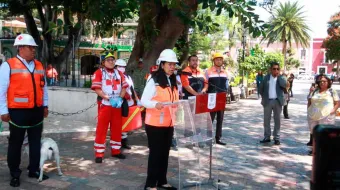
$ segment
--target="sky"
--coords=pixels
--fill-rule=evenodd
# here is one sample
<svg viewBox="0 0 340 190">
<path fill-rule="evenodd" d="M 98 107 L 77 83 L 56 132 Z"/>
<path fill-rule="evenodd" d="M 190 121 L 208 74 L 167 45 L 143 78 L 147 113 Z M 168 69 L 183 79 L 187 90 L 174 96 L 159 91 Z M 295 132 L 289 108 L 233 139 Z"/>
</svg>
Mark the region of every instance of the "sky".
<svg viewBox="0 0 340 190">
<path fill-rule="evenodd" d="M 327 35 L 327 23 L 331 16 L 340 11 L 340 0 L 297 0 L 300 6 L 304 6 L 305 15 L 308 26 L 310 27 L 312 31 L 311 30 L 310 36 L 313 38 L 325 38 Z M 257 8 L 255 13 L 259 14 L 261 19 L 265 21 L 269 20 L 270 14 L 263 9 L 261 8 Z M 284 3 L 285 2 L 290 1 L 288 0 L 277 0 L 277 4 L 280 2 Z"/>
</svg>

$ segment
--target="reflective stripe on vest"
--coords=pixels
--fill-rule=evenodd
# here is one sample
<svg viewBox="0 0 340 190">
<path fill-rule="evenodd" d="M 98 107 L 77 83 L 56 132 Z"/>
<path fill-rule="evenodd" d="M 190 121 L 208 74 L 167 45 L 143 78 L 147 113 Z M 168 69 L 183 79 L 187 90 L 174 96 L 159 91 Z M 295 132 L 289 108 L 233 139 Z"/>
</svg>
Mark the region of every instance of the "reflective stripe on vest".
<svg viewBox="0 0 340 190">
<path fill-rule="evenodd" d="M 209 79 L 208 78 L 209 84 L 213 84 L 214 85 L 209 85 L 208 89 L 208 93 L 226 92 L 227 91 L 226 86 L 227 78 L 227 74 L 223 69 L 219 72 L 213 67 L 207 71 Z"/>
<path fill-rule="evenodd" d="M 7 95 L 8 108 L 28 108 L 41 107 L 43 104 L 43 88 L 45 85 L 44 69 L 42 63 L 36 60 L 34 60 L 35 67 L 32 73 L 31 73 L 21 60 L 16 57 L 10 59 L 7 61 L 9 65 L 10 69 L 10 81 L 8 90 Z"/>
<path fill-rule="evenodd" d="M 170 107 L 166 106 L 163 109 L 159 110 L 155 108 L 151 108 L 146 109 L 145 123 L 152 126 L 159 127 L 169 127 L 173 126 L 171 114 L 170 109 Z M 156 82 L 156 94 L 152 99 L 153 101 L 160 102 L 171 102 L 178 101 L 179 99 L 179 95 L 177 89 L 172 90 L 171 87 L 161 88 Z"/>
</svg>

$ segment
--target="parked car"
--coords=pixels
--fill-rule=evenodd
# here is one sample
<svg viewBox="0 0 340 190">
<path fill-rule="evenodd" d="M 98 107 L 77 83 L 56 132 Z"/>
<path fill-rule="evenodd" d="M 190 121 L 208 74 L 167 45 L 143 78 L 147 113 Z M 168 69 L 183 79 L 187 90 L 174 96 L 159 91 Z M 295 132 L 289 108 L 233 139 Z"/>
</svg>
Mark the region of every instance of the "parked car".
<svg viewBox="0 0 340 190">
<path fill-rule="evenodd" d="M 296 79 L 301 80 L 314 80 L 314 77 L 305 73 L 302 73 L 296 77 L 298 78 Z"/>
</svg>

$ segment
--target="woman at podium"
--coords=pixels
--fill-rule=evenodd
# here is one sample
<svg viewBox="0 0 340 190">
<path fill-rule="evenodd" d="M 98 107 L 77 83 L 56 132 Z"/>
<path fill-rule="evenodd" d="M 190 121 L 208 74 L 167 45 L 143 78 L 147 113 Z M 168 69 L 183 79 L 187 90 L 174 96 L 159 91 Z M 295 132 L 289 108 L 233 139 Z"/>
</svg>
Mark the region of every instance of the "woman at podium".
<svg viewBox="0 0 340 190">
<path fill-rule="evenodd" d="M 148 139 L 149 152 L 147 176 L 145 187 L 145 189 L 154 190 L 158 187 L 170 190 L 175 190 L 178 189 L 168 184 L 166 176 L 167 172 L 170 147 L 174 130 L 169 107 L 164 105 L 167 103 L 171 103 L 179 100 L 179 96 L 177 87 L 176 76 L 174 73 L 176 64 L 178 62 L 177 57 L 174 51 L 170 49 L 164 49 L 161 53 L 157 61 L 158 69 L 156 72 L 152 74 L 150 79 L 148 80 L 141 99 L 142 105 L 146 108 L 145 127 Z"/>
</svg>

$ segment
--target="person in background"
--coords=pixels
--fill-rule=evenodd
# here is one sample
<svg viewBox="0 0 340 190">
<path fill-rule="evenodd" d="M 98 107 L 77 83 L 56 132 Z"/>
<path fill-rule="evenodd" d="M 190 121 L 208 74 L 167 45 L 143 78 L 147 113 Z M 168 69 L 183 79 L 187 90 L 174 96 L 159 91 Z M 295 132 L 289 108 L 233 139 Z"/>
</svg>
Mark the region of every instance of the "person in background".
<svg viewBox="0 0 340 190">
<path fill-rule="evenodd" d="M 179 101 L 179 96 L 177 86 L 176 76 L 174 73 L 176 65 L 178 61 L 176 54 L 172 49 L 166 49 L 161 52 L 156 64 L 159 65 L 159 69 L 150 76 L 152 77 L 148 80 L 141 99 L 142 105 L 146 108 L 145 127 L 148 139 L 149 153 L 147 175 L 146 183 L 144 189 L 153 190 L 157 190 L 158 186 L 162 189 L 175 190 L 178 189 L 168 184 L 166 175 L 167 173 L 169 153 L 174 130 L 173 123 L 169 106 L 165 106 L 164 103 Z"/>
<path fill-rule="evenodd" d="M 293 97 L 293 91 L 292 91 L 294 79 L 295 77 L 293 73 L 292 72 L 287 80 L 289 82 L 290 86 L 288 92 L 290 93 L 290 97 Z"/>
<path fill-rule="evenodd" d="M 214 93 L 227 92 L 229 85 L 227 81 L 228 81 L 228 75 L 226 71 L 222 68 L 223 64 L 223 55 L 220 53 L 215 53 L 213 56 L 213 66 L 207 70 L 206 74 L 206 78 L 207 78 L 209 84 L 207 93 Z M 221 140 L 222 136 L 222 129 L 224 114 L 224 110 L 220 110 L 222 111 L 210 112 L 212 122 L 214 122 L 215 117 L 217 116 L 216 129 L 215 139 L 217 144 L 222 145 L 227 145 Z"/>
<path fill-rule="evenodd" d="M 94 74 L 94 78 L 92 84 L 91 89 L 95 91 L 97 95 L 101 97 L 102 101 L 101 105 L 99 109 L 98 121 L 96 131 L 96 135 L 94 144 L 95 154 L 95 163 L 102 163 L 105 151 L 107 129 L 110 124 L 110 134 L 111 132 L 110 140 L 111 156 L 121 159 L 126 159 L 125 155 L 122 154 L 120 150 L 121 146 L 122 120 L 122 111 L 121 107 L 123 102 L 123 98 L 126 93 L 126 88 L 128 88 L 128 84 L 125 80 L 124 74 L 114 68 L 115 66 L 115 58 L 111 53 L 107 52 L 101 56 L 103 67 L 98 69 Z"/>
<path fill-rule="evenodd" d="M 128 87 L 124 98 L 127 102 L 129 107 L 135 105 L 135 100 L 137 104 L 139 106 L 141 106 L 140 100 L 139 99 L 136 95 L 134 89 L 134 84 L 132 78 L 126 73 L 126 69 L 127 63 L 122 59 L 117 59 L 115 66 L 117 69 L 118 70 L 124 74 L 126 82 L 127 82 L 129 86 Z M 128 138 L 128 134 L 127 132 L 123 132 L 122 135 L 122 141 L 121 139 L 122 144 L 122 148 L 129 149 L 131 149 L 131 146 L 129 146 L 127 136 Z M 123 123 L 122 124 L 123 126 Z"/>
<path fill-rule="evenodd" d="M 47 83 L 49 87 L 50 86 L 54 85 L 57 80 L 58 74 L 58 73 L 52 66 L 52 64 L 48 64 L 46 72 L 47 79 Z"/>
<path fill-rule="evenodd" d="M 273 133 L 274 139 L 274 145 L 280 145 L 280 137 L 281 117 L 282 107 L 284 104 L 284 90 L 287 86 L 287 80 L 283 76 L 279 75 L 280 69 L 279 63 L 273 62 L 270 67 L 271 73 L 265 76 L 260 86 L 259 91 L 262 98 L 261 103 L 264 109 L 264 139 L 259 142 L 262 143 L 266 143 L 271 142 L 271 129 L 270 125 L 272 112 L 274 113 L 274 129 Z"/>
<path fill-rule="evenodd" d="M 195 96 L 204 93 L 208 90 L 208 82 L 203 72 L 198 66 L 198 57 L 195 55 L 190 55 L 188 59 L 189 65 L 182 71 L 181 76 L 181 80 L 183 87 L 183 95 L 184 93 L 183 99 L 188 99 L 189 96 Z"/>
<path fill-rule="evenodd" d="M 9 168 L 11 177 L 10 186 L 15 187 L 20 186 L 20 181 L 21 169 L 19 168 L 21 160 L 22 145 L 26 131 L 27 131 L 29 147 L 29 157 L 28 176 L 31 178 L 39 178 L 40 174 L 40 159 L 41 139 L 43 128 L 43 121 L 48 115 L 48 93 L 44 68 L 42 63 L 35 59 L 37 45 L 32 36 L 28 34 L 21 34 L 16 37 L 14 44 L 18 52 L 17 56 L 9 59 L 0 66 L 0 108 L 1 120 L 5 122 L 9 122 L 9 134 L 7 158 L 7 164 Z M 49 179 L 47 175 L 43 175 L 43 180 Z M 19 126 L 30 126 L 29 128 Z"/>
<path fill-rule="evenodd" d="M 321 74 L 317 79 L 317 88 L 312 92 L 310 94 L 308 98 L 308 104 L 307 115 L 308 123 L 310 131 L 310 141 L 306 144 L 309 146 L 313 146 L 313 130 L 315 126 L 322 124 L 335 124 L 335 116 L 336 112 L 339 107 L 339 97 L 336 90 L 331 88 L 332 84 L 330 79 L 325 75 Z"/>
<path fill-rule="evenodd" d="M 290 99 L 289 91 L 290 87 L 290 83 L 288 79 L 287 82 L 286 87 L 287 88 L 283 89 L 284 93 L 284 101 L 285 99 L 283 110 L 284 118 L 286 119 L 290 119 L 289 117 L 288 110 L 288 106 Z M 287 75 L 289 74 L 285 73 L 282 75 L 287 78 L 289 76 Z"/>
<path fill-rule="evenodd" d="M 144 68 L 143 60 L 141 58 L 138 63 L 137 67 L 133 72 L 131 76 L 131 77 L 134 82 L 134 86 L 135 92 L 136 92 L 138 97 L 141 97 L 143 91 L 145 87 L 146 81 L 146 80 L 145 76 L 147 75 L 147 71 Z"/>
<path fill-rule="evenodd" d="M 259 100 L 260 97 L 259 88 L 263 80 L 263 75 L 262 71 L 259 71 L 256 77 L 257 92 L 258 98 Z"/>
<path fill-rule="evenodd" d="M 0 59 L 0 67 L 2 65 L 3 61 L 4 60 Z"/>
</svg>

